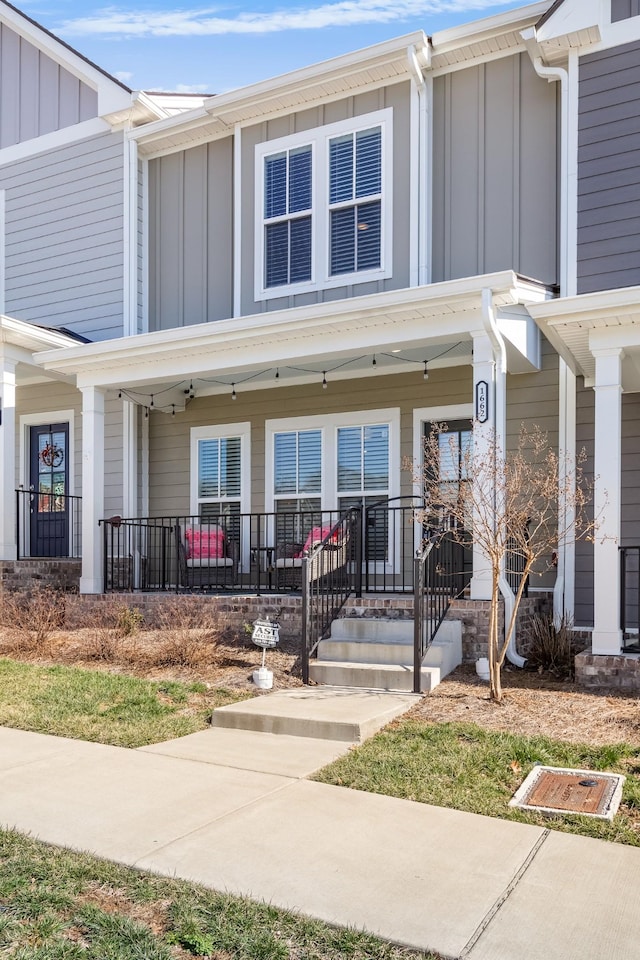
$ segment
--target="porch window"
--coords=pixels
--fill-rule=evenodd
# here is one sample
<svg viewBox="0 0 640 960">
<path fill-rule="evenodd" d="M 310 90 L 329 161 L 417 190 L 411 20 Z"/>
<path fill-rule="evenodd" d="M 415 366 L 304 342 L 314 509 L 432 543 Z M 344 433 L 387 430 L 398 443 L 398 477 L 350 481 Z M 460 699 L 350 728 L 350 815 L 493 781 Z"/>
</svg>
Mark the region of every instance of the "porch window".
<svg viewBox="0 0 640 960">
<path fill-rule="evenodd" d="M 274 435 L 274 488 L 275 510 L 278 515 L 276 536 L 279 543 L 302 544 L 311 528 L 322 521 L 319 515 L 322 505 L 321 499 L 322 483 L 322 434 L 320 430 L 281 431 Z"/>
<path fill-rule="evenodd" d="M 198 440 L 198 514 L 203 519 L 210 519 L 226 514 L 240 514 L 241 477 L 242 473 L 241 437 L 222 437 Z"/>
<path fill-rule="evenodd" d="M 362 506 L 366 508 L 374 503 L 389 499 L 389 424 L 372 424 L 374 425 L 340 427 L 337 431 L 337 486 L 339 509 L 344 510 L 352 506 Z M 367 531 L 367 560 L 387 560 L 389 533 L 387 511 L 374 512 L 370 515 L 373 523 Z"/>
</svg>

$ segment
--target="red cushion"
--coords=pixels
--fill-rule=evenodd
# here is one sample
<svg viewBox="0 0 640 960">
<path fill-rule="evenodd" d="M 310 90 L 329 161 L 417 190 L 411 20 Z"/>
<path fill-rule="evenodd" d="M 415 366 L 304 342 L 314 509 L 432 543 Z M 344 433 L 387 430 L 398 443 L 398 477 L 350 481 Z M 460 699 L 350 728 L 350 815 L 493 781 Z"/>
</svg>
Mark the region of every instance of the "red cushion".
<svg viewBox="0 0 640 960">
<path fill-rule="evenodd" d="M 297 556 L 301 556 L 306 552 L 324 540 L 328 536 L 331 531 L 331 526 L 326 526 L 322 527 L 313 527 L 310 532 L 304 544 L 302 552 Z"/>
<path fill-rule="evenodd" d="M 225 536 L 224 531 L 216 527 L 206 530 L 197 530 L 187 529 L 185 535 L 187 543 L 187 559 L 219 559 L 225 557 Z"/>
</svg>

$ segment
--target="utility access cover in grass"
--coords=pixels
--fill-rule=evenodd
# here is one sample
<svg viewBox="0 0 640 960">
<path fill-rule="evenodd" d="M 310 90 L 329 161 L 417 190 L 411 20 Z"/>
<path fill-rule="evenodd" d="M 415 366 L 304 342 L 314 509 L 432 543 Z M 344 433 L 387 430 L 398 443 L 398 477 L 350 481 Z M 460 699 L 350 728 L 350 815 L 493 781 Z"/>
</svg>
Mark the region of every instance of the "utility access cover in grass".
<svg viewBox="0 0 640 960">
<path fill-rule="evenodd" d="M 533 810 L 555 814 L 564 814 L 575 813 L 600 819 L 612 820 L 620 804 L 625 777 L 618 774 L 605 773 L 541 766 L 536 766 L 527 777 L 510 802 L 510 806 L 526 810 Z"/>
</svg>

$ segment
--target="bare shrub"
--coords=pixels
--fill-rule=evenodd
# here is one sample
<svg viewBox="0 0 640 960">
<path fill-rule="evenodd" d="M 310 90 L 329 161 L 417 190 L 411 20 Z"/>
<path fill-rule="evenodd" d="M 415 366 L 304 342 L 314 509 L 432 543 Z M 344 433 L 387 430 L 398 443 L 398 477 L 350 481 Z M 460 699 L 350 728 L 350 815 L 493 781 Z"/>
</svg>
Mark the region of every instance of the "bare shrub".
<svg viewBox="0 0 640 960">
<path fill-rule="evenodd" d="M 170 667 L 174 666 L 195 669 L 214 663 L 217 658 L 217 648 L 227 629 L 226 623 L 213 613 L 207 604 L 185 603 L 176 598 L 158 605 L 154 620 L 159 642 L 146 649 L 146 657 L 149 665 L 161 667 Z"/>
<path fill-rule="evenodd" d="M 10 649 L 16 652 L 44 655 L 50 653 L 51 640 L 55 632 L 63 627 L 65 622 L 65 599 L 63 594 L 48 586 L 34 587 L 29 593 L 3 593 L 0 608 L 0 623 L 8 637 Z"/>
<path fill-rule="evenodd" d="M 98 604 L 88 627 L 90 631 L 84 642 L 83 653 L 87 659 L 112 663 L 122 660 L 131 662 L 131 643 L 144 621 L 142 613 L 136 608 L 132 608 L 124 604 Z M 123 640 L 129 640 L 126 649 L 123 644 Z"/>
<path fill-rule="evenodd" d="M 551 615 L 540 615 L 534 617 L 528 629 L 530 645 L 528 660 L 531 666 L 548 671 L 561 680 L 574 678 L 574 664 L 576 651 L 572 633 L 572 623 L 564 618 L 556 625 Z"/>
</svg>

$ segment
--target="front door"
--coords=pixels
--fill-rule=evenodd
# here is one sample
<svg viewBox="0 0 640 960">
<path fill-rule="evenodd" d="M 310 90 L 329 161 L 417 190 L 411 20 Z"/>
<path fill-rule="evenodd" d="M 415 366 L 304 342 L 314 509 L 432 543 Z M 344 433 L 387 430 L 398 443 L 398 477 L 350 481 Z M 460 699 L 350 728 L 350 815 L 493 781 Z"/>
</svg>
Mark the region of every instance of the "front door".
<svg viewBox="0 0 640 960">
<path fill-rule="evenodd" d="M 440 585 L 453 595 L 460 596 L 469 584 L 472 576 L 473 559 L 470 535 L 465 531 L 457 533 L 455 537 L 451 534 L 445 534 L 445 540 L 450 541 L 442 553 L 434 552 L 431 557 L 431 562 L 434 568 L 432 572 L 432 582 Z M 468 475 L 472 436 L 472 426 L 469 420 L 447 422 L 446 429 L 441 431 L 439 438 L 439 458 L 438 471 L 440 483 L 449 485 L 457 490 L 461 485 L 471 481 Z M 433 432 L 433 424 L 427 421 L 424 425 L 424 437 L 428 437 Z M 447 557 L 446 563 L 441 563 L 441 556 Z"/>
<path fill-rule="evenodd" d="M 30 537 L 31 557 L 67 557 L 69 553 L 68 447 L 69 433 L 68 422 L 30 428 L 30 486 L 33 492 L 30 501 Z"/>
</svg>

